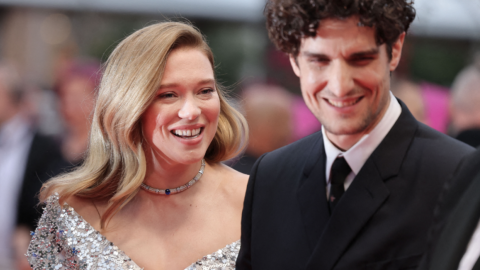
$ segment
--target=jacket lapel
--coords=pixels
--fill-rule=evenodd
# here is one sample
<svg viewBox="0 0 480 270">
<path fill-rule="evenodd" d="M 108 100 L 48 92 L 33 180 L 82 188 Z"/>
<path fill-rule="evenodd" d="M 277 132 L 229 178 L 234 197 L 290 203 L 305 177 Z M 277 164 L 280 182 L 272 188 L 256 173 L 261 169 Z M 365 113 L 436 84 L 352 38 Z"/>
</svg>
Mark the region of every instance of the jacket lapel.
<svg viewBox="0 0 480 270">
<path fill-rule="evenodd" d="M 322 231 L 329 218 L 329 211 L 326 198 L 326 191 L 325 187 L 326 183 L 325 176 L 325 169 L 326 157 L 321 132 L 319 132 L 319 137 L 315 144 L 312 147 L 310 152 L 306 156 L 306 163 L 297 188 L 297 197 L 304 227 L 310 244 L 311 252 L 319 240 Z"/>
<path fill-rule="evenodd" d="M 372 216 L 382 204 L 388 196 L 389 192 L 375 167 L 373 161 L 369 160 L 364 166 L 352 184 L 337 204 L 316 248 L 307 266 L 307 269 L 332 269 L 349 244 Z"/>
<path fill-rule="evenodd" d="M 430 269 L 440 270 L 457 269 L 460 262 L 466 250 L 467 246 L 474 231 L 477 226 L 480 216 L 480 198 L 479 194 L 480 186 L 480 172 L 473 179 L 472 183 L 462 196 L 449 218 L 449 220 L 444 229 L 437 243 L 437 247 L 432 256 L 432 263 Z"/>
<path fill-rule="evenodd" d="M 403 103 L 399 101 L 402 108 L 402 112 L 391 130 L 365 163 L 349 188 L 338 203 L 318 242 L 310 259 L 307 264 L 307 269 L 332 269 L 350 244 L 372 216 L 384 202 L 388 197 L 390 192 L 383 181 L 398 175 L 402 162 L 412 140 L 418 126 L 416 121 Z"/>
</svg>

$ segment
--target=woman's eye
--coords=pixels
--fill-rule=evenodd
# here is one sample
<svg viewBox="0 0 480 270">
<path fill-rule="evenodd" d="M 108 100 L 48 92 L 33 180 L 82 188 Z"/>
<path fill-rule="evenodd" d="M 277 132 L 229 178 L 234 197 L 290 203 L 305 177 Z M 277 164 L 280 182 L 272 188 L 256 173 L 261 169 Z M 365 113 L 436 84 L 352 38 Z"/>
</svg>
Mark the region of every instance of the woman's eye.
<svg viewBox="0 0 480 270">
<path fill-rule="evenodd" d="M 213 92 L 214 92 L 214 90 L 210 88 L 206 89 L 204 89 L 200 91 L 200 94 L 209 94 Z"/>
<path fill-rule="evenodd" d="M 160 98 L 171 98 L 175 97 L 175 94 L 173 93 L 166 92 L 168 93 L 163 93 L 158 96 Z"/>
</svg>

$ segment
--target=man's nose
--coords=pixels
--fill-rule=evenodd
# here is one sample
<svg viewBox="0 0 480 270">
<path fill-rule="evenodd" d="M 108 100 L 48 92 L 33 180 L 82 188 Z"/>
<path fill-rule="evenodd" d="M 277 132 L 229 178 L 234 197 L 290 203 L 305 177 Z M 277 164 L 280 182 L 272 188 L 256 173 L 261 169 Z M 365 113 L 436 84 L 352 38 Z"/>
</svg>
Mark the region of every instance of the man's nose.
<svg viewBox="0 0 480 270">
<path fill-rule="evenodd" d="M 328 87 L 331 92 L 337 97 L 343 97 L 349 93 L 354 87 L 354 81 L 352 77 L 352 72 L 351 68 L 348 64 L 343 61 L 334 61 L 330 67 L 329 77 L 328 81 L 329 81 Z"/>
<path fill-rule="evenodd" d="M 200 115 L 201 111 L 200 107 L 198 105 L 193 97 L 187 97 L 184 102 L 178 113 L 178 116 L 183 119 L 193 120 L 197 118 Z"/>
</svg>

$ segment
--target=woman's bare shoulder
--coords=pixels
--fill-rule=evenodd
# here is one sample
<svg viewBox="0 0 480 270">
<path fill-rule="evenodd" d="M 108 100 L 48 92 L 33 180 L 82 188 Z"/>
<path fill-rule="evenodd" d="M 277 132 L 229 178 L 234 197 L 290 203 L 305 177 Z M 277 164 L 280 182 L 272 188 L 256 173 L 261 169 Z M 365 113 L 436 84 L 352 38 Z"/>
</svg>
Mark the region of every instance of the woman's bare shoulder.
<svg viewBox="0 0 480 270">
<path fill-rule="evenodd" d="M 222 186 L 224 187 L 224 191 L 236 201 L 240 202 L 243 207 L 243 202 L 244 198 L 249 177 L 248 175 L 239 172 L 223 164 L 220 163 L 216 165 L 217 174 L 217 178 L 218 177 L 222 179 Z"/>
<path fill-rule="evenodd" d="M 101 218 L 99 213 L 104 207 L 105 202 L 99 201 L 95 201 L 91 199 L 82 197 L 75 195 L 69 197 L 66 201 L 67 204 L 74 209 L 75 212 L 80 215 L 80 216 L 97 230 L 99 231 Z"/>
<path fill-rule="evenodd" d="M 218 172 L 223 176 L 221 177 L 227 178 L 231 180 L 236 184 L 243 185 L 247 186 L 246 185 L 248 181 L 249 175 L 240 172 L 224 164 L 218 162 L 217 167 Z"/>
</svg>

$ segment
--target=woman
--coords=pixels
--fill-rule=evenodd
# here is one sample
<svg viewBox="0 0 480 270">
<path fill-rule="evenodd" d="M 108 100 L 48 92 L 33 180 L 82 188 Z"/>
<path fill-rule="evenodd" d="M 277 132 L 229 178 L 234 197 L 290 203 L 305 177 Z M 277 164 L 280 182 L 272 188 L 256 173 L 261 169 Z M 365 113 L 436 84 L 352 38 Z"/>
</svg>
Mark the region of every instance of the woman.
<svg viewBox="0 0 480 270">
<path fill-rule="evenodd" d="M 246 135 L 246 124 L 244 118 L 228 104 L 221 89 L 214 79 L 212 52 L 198 31 L 191 26 L 181 23 L 166 22 L 153 25 L 135 32 L 119 44 L 108 60 L 100 86 L 92 124 L 89 149 L 83 165 L 78 170 L 47 182 L 39 197 L 47 203 L 43 215 L 35 232 L 27 254 L 33 269 L 185 269 L 210 269 L 214 267 L 233 269 L 239 248 L 240 222 L 247 177 L 219 163 L 234 156 L 243 148 Z"/>
</svg>

